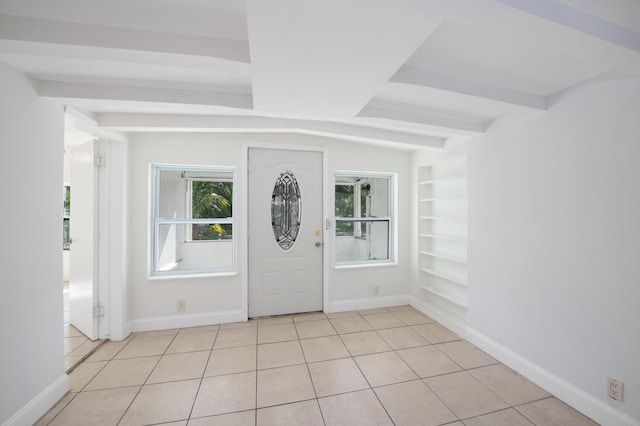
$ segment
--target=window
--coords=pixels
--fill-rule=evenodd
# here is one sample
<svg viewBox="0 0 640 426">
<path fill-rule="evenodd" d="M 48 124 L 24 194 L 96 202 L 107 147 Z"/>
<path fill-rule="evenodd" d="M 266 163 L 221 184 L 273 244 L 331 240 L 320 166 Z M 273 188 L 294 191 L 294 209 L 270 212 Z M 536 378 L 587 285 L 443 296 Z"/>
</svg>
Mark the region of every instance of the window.
<svg viewBox="0 0 640 426">
<path fill-rule="evenodd" d="M 154 201 L 153 206 L 153 250 L 152 275 L 191 274 L 225 272 L 233 271 L 235 266 L 234 209 L 234 184 L 235 170 L 226 168 L 180 166 L 153 166 Z"/>
<path fill-rule="evenodd" d="M 379 174 L 340 173 L 335 175 L 335 255 L 336 263 L 344 264 L 389 261 L 392 257 L 391 251 L 392 243 L 392 176 Z"/>
<path fill-rule="evenodd" d="M 64 185 L 63 195 L 64 199 L 63 210 L 63 250 L 69 250 L 71 241 L 70 236 L 70 185 Z"/>
</svg>

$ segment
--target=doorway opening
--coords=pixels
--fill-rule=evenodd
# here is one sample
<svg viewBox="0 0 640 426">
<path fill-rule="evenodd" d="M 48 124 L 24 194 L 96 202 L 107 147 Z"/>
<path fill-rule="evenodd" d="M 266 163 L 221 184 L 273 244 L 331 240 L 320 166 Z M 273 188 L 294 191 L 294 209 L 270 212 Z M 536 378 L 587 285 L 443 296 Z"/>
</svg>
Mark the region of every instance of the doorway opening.
<svg viewBox="0 0 640 426">
<path fill-rule="evenodd" d="M 75 229 L 86 227 L 88 222 L 90 227 L 94 227 L 93 218 L 87 218 L 87 210 L 82 204 L 93 203 L 93 193 L 91 200 L 87 200 L 87 192 L 78 186 L 78 190 L 74 191 L 73 181 L 81 181 L 87 178 L 81 171 L 76 171 L 77 176 L 72 176 L 73 170 L 78 168 L 74 166 L 74 158 L 77 154 L 76 150 L 90 152 L 89 145 L 93 146 L 95 137 L 84 132 L 72 126 L 65 126 L 64 161 L 63 206 L 64 210 L 63 221 L 63 239 L 62 243 L 63 255 L 63 281 L 62 285 L 64 309 L 63 325 L 64 329 L 64 348 L 65 370 L 68 373 L 98 348 L 104 342 L 96 339 L 96 335 L 88 335 L 76 326 L 74 319 L 78 317 L 77 313 L 73 311 L 75 305 L 74 300 L 77 296 L 78 289 L 72 281 L 78 279 L 78 274 L 73 271 L 78 269 L 78 263 L 86 262 L 74 253 L 83 250 L 83 246 L 74 251 L 74 242 L 72 237 Z M 81 247 L 84 239 L 82 235 L 79 239 Z M 91 162 L 93 165 L 93 158 L 91 154 Z"/>
</svg>

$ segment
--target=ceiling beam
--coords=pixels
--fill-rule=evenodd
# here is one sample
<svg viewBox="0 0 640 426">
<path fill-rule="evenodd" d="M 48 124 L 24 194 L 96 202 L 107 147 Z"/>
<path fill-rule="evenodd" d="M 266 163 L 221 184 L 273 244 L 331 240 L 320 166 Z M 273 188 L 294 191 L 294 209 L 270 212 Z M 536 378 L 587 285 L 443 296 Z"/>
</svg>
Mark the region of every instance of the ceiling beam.
<svg viewBox="0 0 640 426">
<path fill-rule="evenodd" d="M 79 130 L 84 133 L 89 135 L 94 138 L 122 142 L 126 142 L 127 138 L 125 135 L 112 131 L 100 128 L 94 118 L 87 115 L 70 106 L 65 106 L 65 125 Z"/>
<path fill-rule="evenodd" d="M 51 44 L 57 44 L 165 53 L 212 57 L 246 63 L 250 63 L 249 47 L 248 42 L 235 40 L 158 32 L 105 26 L 8 15 L 0 15 L 0 39 Z"/>
<path fill-rule="evenodd" d="M 530 93 L 522 92 L 480 82 L 468 80 L 451 75 L 447 75 L 420 68 L 409 66 L 402 66 L 389 81 L 393 82 L 421 86 L 447 91 L 451 91 L 462 94 L 497 101 L 529 108 L 537 110 L 547 110 L 547 101 L 546 97 Z"/>
<path fill-rule="evenodd" d="M 421 114 L 385 108 L 370 106 L 366 106 L 358 115 L 359 118 L 376 118 L 406 122 L 416 123 L 430 127 L 437 131 L 445 131 L 466 134 L 477 134 L 484 133 L 486 129 L 485 124 L 471 121 L 447 117 L 438 116 L 430 114 Z"/>
<path fill-rule="evenodd" d="M 495 0 L 498 2 L 513 8 L 598 38 L 607 42 L 633 50 L 640 53 L 640 32 L 635 31 L 618 24 L 588 13 L 568 5 L 557 0 Z"/>
<path fill-rule="evenodd" d="M 48 81 L 40 81 L 38 93 L 41 98 L 78 99 L 105 100 L 167 103 L 189 105 L 197 105 L 216 106 L 247 109 L 252 109 L 253 104 L 251 94 L 179 89 L 110 85 L 105 85 Z"/>
<path fill-rule="evenodd" d="M 329 137 L 336 139 L 367 143 L 375 143 L 387 145 L 401 144 L 424 148 L 443 148 L 446 139 L 414 132 L 384 129 L 339 122 L 257 116 L 161 114 L 136 114 L 104 113 L 97 116 L 98 125 L 102 128 L 121 132 L 142 131 L 218 132 L 271 133 L 298 133 Z"/>
</svg>

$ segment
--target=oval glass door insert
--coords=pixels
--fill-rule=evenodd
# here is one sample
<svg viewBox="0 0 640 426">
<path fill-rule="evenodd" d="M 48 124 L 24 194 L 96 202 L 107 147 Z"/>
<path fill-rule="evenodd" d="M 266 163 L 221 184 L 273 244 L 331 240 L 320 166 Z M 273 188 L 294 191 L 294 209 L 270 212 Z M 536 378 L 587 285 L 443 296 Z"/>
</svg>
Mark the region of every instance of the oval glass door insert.
<svg viewBox="0 0 640 426">
<path fill-rule="evenodd" d="M 299 187 L 294 175 L 291 171 L 283 171 L 276 181 L 272 194 L 271 211 L 272 226 L 275 239 L 277 243 L 282 249 L 287 250 L 291 248 L 295 242 L 300 227 L 301 217 L 301 200 Z"/>
</svg>

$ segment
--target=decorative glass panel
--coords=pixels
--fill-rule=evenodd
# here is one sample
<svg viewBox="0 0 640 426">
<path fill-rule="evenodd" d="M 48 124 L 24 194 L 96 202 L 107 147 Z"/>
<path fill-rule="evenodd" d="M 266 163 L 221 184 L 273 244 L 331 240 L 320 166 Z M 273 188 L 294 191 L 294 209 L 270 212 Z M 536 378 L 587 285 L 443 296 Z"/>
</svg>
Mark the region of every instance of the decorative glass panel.
<svg viewBox="0 0 640 426">
<path fill-rule="evenodd" d="M 271 205 L 272 227 L 276 241 L 282 249 L 287 250 L 292 247 L 297 237 L 300 226 L 301 216 L 301 202 L 299 186 L 292 172 L 288 171 L 284 171 L 277 179 L 273 191 Z"/>
</svg>

